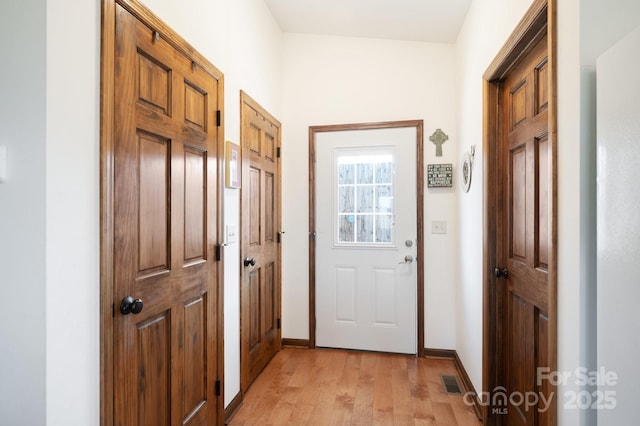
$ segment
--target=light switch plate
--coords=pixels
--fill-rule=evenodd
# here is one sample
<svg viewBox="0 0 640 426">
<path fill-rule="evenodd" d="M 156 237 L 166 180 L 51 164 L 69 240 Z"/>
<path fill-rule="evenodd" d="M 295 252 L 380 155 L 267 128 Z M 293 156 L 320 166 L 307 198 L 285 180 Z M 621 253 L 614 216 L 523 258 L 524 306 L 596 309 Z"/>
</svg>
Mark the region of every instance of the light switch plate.
<svg viewBox="0 0 640 426">
<path fill-rule="evenodd" d="M 238 234 L 237 226 L 235 225 L 227 224 L 226 227 L 226 244 L 233 244 L 237 242 Z"/>
<path fill-rule="evenodd" d="M 445 221 L 432 221 L 432 234 L 446 234 L 447 232 L 447 222 Z"/>
</svg>

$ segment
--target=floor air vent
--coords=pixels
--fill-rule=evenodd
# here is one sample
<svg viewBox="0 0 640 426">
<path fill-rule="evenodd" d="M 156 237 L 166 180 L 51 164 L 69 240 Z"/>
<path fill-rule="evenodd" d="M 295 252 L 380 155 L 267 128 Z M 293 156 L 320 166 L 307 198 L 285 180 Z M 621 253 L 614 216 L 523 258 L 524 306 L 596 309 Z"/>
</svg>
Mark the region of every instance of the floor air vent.
<svg viewBox="0 0 640 426">
<path fill-rule="evenodd" d="M 446 394 L 452 394 L 461 395 L 462 391 L 456 376 L 448 375 L 441 375 L 441 380 L 444 387 Z"/>
</svg>

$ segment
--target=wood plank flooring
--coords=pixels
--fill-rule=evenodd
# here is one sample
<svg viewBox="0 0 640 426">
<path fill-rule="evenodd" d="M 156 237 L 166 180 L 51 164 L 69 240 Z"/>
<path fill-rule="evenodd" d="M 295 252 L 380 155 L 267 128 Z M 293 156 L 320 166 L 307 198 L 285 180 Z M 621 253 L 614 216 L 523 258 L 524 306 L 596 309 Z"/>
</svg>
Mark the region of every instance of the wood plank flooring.
<svg viewBox="0 0 640 426">
<path fill-rule="evenodd" d="M 462 396 L 446 394 L 440 379 L 440 374 L 457 375 L 453 361 L 444 359 L 425 359 L 410 356 L 327 349 L 307 349 L 285 348 L 276 355 L 244 396 L 243 405 L 230 420 L 229 425 L 396 425 L 477 426 L 481 424 L 477 419 L 472 407 L 465 405 Z"/>
</svg>

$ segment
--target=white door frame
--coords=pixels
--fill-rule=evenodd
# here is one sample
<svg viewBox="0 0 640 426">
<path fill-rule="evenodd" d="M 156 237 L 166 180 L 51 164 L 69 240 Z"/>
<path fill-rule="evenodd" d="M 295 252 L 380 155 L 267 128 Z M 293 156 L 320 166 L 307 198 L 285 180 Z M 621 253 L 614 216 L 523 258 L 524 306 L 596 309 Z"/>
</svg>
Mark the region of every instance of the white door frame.
<svg viewBox="0 0 640 426">
<path fill-rule="evenodd" d="M 316 228 L 315 219 L 316 211 L 315 188 L 316 172 L 315 168 L 316 138 L 316 133 L 327 132 L 384 129 L 394 128 L 411 127 L 416 128 L 416 199 L 417 237 L 416 241 L 417 257 L 416 261 L 417 275 L 417 353 L 419 357 L 423 357 L 425 353 L 424 342 L 424 332 L 425 328 L 424 321 L 424 170 L 423 131 L 423 120 L 402 121 L 316 126 L 309 127 L 309 344 L 309 348 L 316 348 L 316 285 L 315 281 L 316 271 L 316 246 L 315 242 Z"/>
</svg>

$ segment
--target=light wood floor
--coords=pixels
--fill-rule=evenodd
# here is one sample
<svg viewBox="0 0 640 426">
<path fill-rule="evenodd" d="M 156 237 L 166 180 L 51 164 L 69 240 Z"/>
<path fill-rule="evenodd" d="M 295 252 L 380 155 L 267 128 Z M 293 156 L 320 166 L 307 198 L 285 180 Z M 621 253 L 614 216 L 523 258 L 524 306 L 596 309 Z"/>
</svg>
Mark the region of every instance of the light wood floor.
<svg viewBox="0 0 640 426">
<path fill-rule="evenodd" d="M 452 361 L 443 359 L 423 359 L 409 356 L 325 349 L 304 349 L 286 348 L 279 352 L 246 393 L 241 407 L 230 421 L 229 425 L 444 425 L 480 426 L 472 408 L 464 404 L 462 396 L 446 394 L 440 380 L 440 374 L 457 375 Z"/>
</svg>

